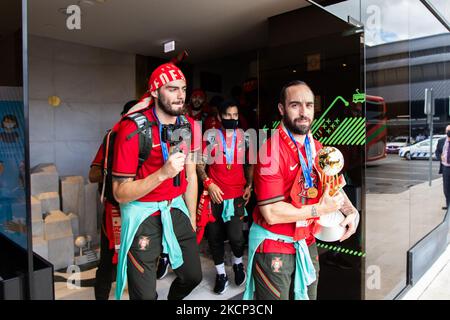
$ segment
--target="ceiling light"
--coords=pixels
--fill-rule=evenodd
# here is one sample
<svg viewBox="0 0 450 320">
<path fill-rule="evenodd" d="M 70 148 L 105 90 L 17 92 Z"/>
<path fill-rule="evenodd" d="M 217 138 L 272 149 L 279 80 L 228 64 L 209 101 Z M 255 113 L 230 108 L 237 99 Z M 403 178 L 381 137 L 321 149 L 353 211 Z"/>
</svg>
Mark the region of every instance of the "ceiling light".
<svg viewBox="0 0 450 320">
<path fill-rule="evenodd" d="M 171 40 L 173 41 L 171 41 L 164 43 L 164 53 L 166 53 L 170 52 L 175 51 L 175 41 Z"/>
</svg>

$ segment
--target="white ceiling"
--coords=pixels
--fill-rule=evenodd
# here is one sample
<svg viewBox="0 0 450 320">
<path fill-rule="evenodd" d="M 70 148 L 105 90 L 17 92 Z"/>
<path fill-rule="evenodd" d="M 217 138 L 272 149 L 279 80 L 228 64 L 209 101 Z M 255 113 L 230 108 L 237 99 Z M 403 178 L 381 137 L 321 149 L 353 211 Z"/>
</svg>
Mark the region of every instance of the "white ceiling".
<svg viewBox="0 0 450 320">
<path fill-rule="evenodd" d="M 279 14 L 310 5 L 306 0 L 104 0 L 104 4 L 97 0 L 81 1 L 77 0 L 31 0 L 29 4 L 29 33 L 52 38 L 125 52 L 162 57 L 172 57 L 174 53 L 164 54 L 162 44 L 168 40 L 177 40 L 177 52 L 187 48 L 190 55 L 189 61 L 193 62 L 252 49 L 264 45 L 267 38 L 267 18 Z M 72 4 L 79 4 L 81 8 L 81 30 L 68 30 L 66 26 L 66 16 L 57 10 Z"/>
</svg>

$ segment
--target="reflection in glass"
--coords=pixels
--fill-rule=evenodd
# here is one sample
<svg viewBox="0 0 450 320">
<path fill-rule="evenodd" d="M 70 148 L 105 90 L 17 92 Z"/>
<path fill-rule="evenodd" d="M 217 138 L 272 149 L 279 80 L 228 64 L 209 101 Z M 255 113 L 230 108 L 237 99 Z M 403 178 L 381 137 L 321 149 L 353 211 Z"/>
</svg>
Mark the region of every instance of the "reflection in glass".
<svg viewBox="0 0 450 320">
<path fill-rule="evenodd" d="M 442 134 L 448 112 L 440 100 L 444 98 L 445 85 L 443 81 L 448 78 L 446 68 L 449 37 L 448 32 L 424 6 L 420 1 L 405 1 L 363 0 L 361 14 L 365 27 L 367 87 L 367 94 L 383 98 L 386 105 L 385 131 L 387 135 L 386 158 L 373 161 L 367 157 L 366 168 L 366 236 L 367 250 L 366 271 L 373 267 L 378 267 L 380 279 L 379 286 L 371 286 L 366 282 L 366 299 L 384 299 L 394 298 L 406 284 L 406 253 L 418 241 L 442 221 L 443 212 L 442 178 L 438 175 L 439 161 L 430 161 L 430 144 L 431 122 L 434 128 L 432 146 L 434 151 L 438 139 L 437 134 Z M 436 113 L 430 122 L 424 113 L 424 92 L 426 87 L 432 87 L 435 92 Z M 381 133 L 384 120 L 374 118 L 373 105 L 366 103 L 368 126 L 379 126 Z M 366 274 L 368 280 L 370 275 Z"/>
<path fill-rule="evenodd" d="M 0 104 L 0 230 L 1 236 L 5 236 L 25 248 L 27 247 L 25 180 L 25 126 L 22 82 L 22 54 L 21 1 L 2 1 L 0 5 L 0 12 L 4 13 L 5 20 L 0 27 Z"/>
<path fill-rule="evenodd" d="M 447 23 L 450 23 L 450 1 L 446 0 L 428 0 L 428 1 L 439 13 L 441 15 L 447 20 Z"/>
</svg>

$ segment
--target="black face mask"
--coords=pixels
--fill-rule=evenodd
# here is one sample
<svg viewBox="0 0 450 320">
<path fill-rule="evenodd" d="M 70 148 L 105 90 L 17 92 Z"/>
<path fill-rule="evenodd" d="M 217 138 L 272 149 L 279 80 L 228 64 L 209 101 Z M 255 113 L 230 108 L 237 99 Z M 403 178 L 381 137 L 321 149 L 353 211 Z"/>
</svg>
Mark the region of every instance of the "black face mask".
<svg viewBox="0 0 450 320">
<path fill-rule="evenodd" d="M 449 136 L 450 138 L 450 131 L 447 131 L 446 133 L 448 138 Z"/>
<path fill-rule="evenodd" d="M 239 120 L 229 119 L 222 119 L 222 124 L 225 129 L 234 129 L 238 128 Z"/>
</svg>

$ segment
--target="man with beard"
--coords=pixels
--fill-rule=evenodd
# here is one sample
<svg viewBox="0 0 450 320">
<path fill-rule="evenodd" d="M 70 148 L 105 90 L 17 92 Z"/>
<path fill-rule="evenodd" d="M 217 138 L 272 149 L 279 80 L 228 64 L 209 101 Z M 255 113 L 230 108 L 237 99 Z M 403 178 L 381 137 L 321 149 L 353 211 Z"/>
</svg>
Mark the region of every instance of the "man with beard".
<svg viewBox="0 0 450 320">
<path fill-rule="evenodd" d="M 206 102 L 206 98 L 207 100 L 206 94 L 203 90 L 198 88 L 198 89 L 193 90 L 188 108 L 189 115 L 192 119 L 196 121 L 200 121 L 204 122 L 208 116 Z"/>
<path fill-rule="evenodd" d="M 153 300 L 157 298 L 156 287 L 156 265 L 161 252 L 167 253 L 177 278 L 172 282 L 167 299 L 184 299 L 201 281 L 202 277 L 198 246 L 196 242 L 196 219 L 197 183 L 196 168 L 193 157 L 194 153 L 200 147 L 193 144 L 183 140 L 180 146 L 181 152 L 173 152 L 162 134 L 173 126 L 189 124 L 192 131 L 197 130 L 192 119 L 185 117 L 186 80 L 180 69 L 171 63 L 160 65 L 152 74 L 149 81 L 149 91 L 129 113 L 138 111 L 146 117 L 151 125 L 152 147 L 150 154 L 137 171 L 140 153 L 136 122 L 124 118 L 118 125 L 113 158 L 113 191 L 115 199 L 120 203 L 121 215 L 121 246 L 117 271 L 116 299 L 121 299 L 128 275 L 128 290 L 130 299 L 138 299 Z M 179 184 L 172 178 L 179 177 Z"/>
<path fill-rule="evenodd" d="M 301 81 L 292 81 L 282 88 L 278 108 L 283 121 L 263 147 L 255 169 L 254 185 L 258 204 L 254 211 L 254 222 L 250 230 L 249 245 L 248 275 L 244 299 L 270 300 L 275 299 L 315 299 L 319 267 L 317 249 L 313 235 L 314 219 L 340 209 L 347 217 L 341 224 L 349 229 L 340 240 L 343 241 L 355 232 L 357 211 L 342 191 L 332 197 L 329 193 L 330 189 L 328 185 L 322 190 L 318 172 L 314 164 L 315 153 L 322 147 L 318 141 L 314 140 L 310 132 L 310 127 L 314 117 L 314 95 L 308 85 Z M 290 192 L 295 187 L 300 189 L 299 194 Z"/>
<path fill-rule="evenodd" d="M 205 161 L 197 165 L 197 171 L 205 189 L 212 201 L 212 214 L 215 221 L 207 224 L 207 233 L 208 241 L 216 269 L 216 279 L 214 293 L 223 294 L 228 286 L 228 278 L 225 271 L 224 258 L 225 251 L 224 242 L 228 237 L 233 255 L 234 282 L 238 287 L 245 282 L 245 275 L 243 259 L 245 241 L 243 231 L 243 220 L 246 215 L 245 207 L 250 199 L 253 173 L 253 166 L 249 164 L 244 165 L 249 145 L 245 138 L 243 130 L 238 130 L 239 118 L 238 102 L 234 100 L 227 100 L 222 103 L 219 110 L 222 128 L 207 131 L 208 137 L 203 148 Z M 209 166 L 206 173 L 205 169 L 206 163 Z"/>
</svg>

